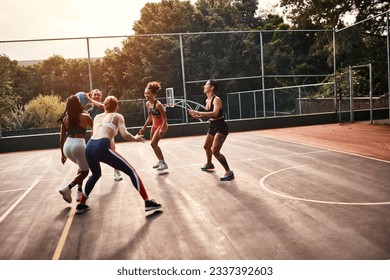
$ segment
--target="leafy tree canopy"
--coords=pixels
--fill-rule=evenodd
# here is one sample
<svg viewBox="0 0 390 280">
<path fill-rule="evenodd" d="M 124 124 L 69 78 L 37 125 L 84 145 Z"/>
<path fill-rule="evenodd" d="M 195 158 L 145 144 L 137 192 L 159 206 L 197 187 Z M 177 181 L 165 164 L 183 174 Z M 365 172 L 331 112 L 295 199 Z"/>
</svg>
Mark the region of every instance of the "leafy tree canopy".
<svg viewBox="0 0 390 280">
<path fill-rule="evenodd" d="M 294 25 L 299 29 L 303 29 L 326 28 L 330 29 L 334 27 L 339 28 L 345 26 L 345 15 L 355 15 L 355 23 L 373 16 L 381 15 L 381 19 L 378 19 L 378 25 L 376 26 L 367 27 L 367 29 L 382 30 L 385 16 L 383 13 L 389 10 L 389 1 L 377 0 L 323 0 L 319 1 L 315 0 L 280 0 L 280 6 L 284 7 L 284 12 Z"/>
</svg>

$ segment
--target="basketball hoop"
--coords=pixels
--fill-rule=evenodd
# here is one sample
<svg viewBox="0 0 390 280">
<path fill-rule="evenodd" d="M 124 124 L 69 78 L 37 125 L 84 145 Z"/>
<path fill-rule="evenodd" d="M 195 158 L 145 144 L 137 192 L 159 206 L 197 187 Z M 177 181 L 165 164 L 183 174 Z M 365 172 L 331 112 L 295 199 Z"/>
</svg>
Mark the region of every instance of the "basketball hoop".
<svg viewBox="0 0 390 280">
<path fill-rule="evenodd" d="M 172 88 L 166 88 L 166 106 L 169 107 L 173 107 L 175 106 L 174 95 L 174 89 Z"/>
</svg>

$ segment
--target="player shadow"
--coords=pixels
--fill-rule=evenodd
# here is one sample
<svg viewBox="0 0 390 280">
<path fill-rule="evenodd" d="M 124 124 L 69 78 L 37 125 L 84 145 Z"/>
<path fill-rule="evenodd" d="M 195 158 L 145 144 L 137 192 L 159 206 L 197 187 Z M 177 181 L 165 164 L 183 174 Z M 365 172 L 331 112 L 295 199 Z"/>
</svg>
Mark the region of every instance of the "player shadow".
<svg viewBox="0 0 390 280">
<path fill-rule="evenodd" d="M 103 259 L 109 260 L 113 260 L 132 259 L 132 252 L 136 251 L 135 248 L 139 246 L 142 247 L 143 241 L 147 236 L 147 234 L 152 223 L 152 222 L 163 214 L 163 210 L 155 210 L 150 214 L 146 216 L 146 223 L 140 227 L 133 237 L 130 239 L 128 243 L 123 246 L 114 254 L 109 257 Z"/>
<path fill-rule="evenodd" d="M 55 218 L 55 220 L 63 220 L 64 218 L 68 218 L 69 215 L 72 209 L 72 206 L 68 205 L 70 206 L 68 206 L 61 210 Z"/>
</svg>

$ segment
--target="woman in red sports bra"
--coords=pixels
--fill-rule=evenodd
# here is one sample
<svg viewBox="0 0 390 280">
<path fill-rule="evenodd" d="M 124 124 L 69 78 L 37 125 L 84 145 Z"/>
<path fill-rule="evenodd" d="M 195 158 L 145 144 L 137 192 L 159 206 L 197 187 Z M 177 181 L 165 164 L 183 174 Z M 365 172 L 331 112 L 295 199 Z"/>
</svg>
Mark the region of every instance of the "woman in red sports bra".
<svg viewBox="0 0 390 280">
<path fill-rule="evenodd" d="M 158 158 L 159 162 L 152 167 L 157 168 L 158 172 L 169 168 L 168 167 L 164 159 L 164 157 L 160 147 L 158 145 L 159 141 L 165 134 L 168 128 L 168 125 L 166 116 L 165 111 L 160 101 L 155 98 L 157 93 L 161 88 L 161 84 L 155 81 L 148 83 L 145 89 L 144 94 L 146 101 L 146 108 L 148 113 L 148 117 L 143 127 L 140 129 L 139 134 L 143 135 L 146 128 L 152 121 L 153 123 L 150 133 L 151 145 L 157 158 Z"/>
</svg>

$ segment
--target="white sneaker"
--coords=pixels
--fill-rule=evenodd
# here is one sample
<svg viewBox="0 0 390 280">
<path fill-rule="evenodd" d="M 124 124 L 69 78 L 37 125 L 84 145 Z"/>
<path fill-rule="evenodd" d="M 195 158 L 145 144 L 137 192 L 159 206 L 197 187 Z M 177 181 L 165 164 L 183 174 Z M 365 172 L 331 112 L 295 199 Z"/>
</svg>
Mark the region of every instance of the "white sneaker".
<svg viewBox="0 0 390 280">
<path fill-rule="evenodd" d="M 154 170 L 155 169 L 160 167 L 160 161 L 158 162 L 154 165 L 153 166 Z"/>
<path fill-rule="evenodd" d="M 167 169 L 168 169 L 168 167 L 166 163 L 165 162 L 161 162 L 163 163 L 160 163 L 159 168 L 158 166 L 157 171 L 161 171 Z"/>
<path fill-rule="evenodd" d="M 119 171 L 118 170 L 114 170 L 114 180 L 117 181 L 121 181 L 123 179 Z"/>
<path fill-rule="evenodd" d="M 63 188 L 59 190 L 59 192 L 63 197 L 63 198 L 66 202 L 71 203 L 72 201 L 71 193 L 71 189 L 67 186 L 63 187 Z"/>
</svg>

